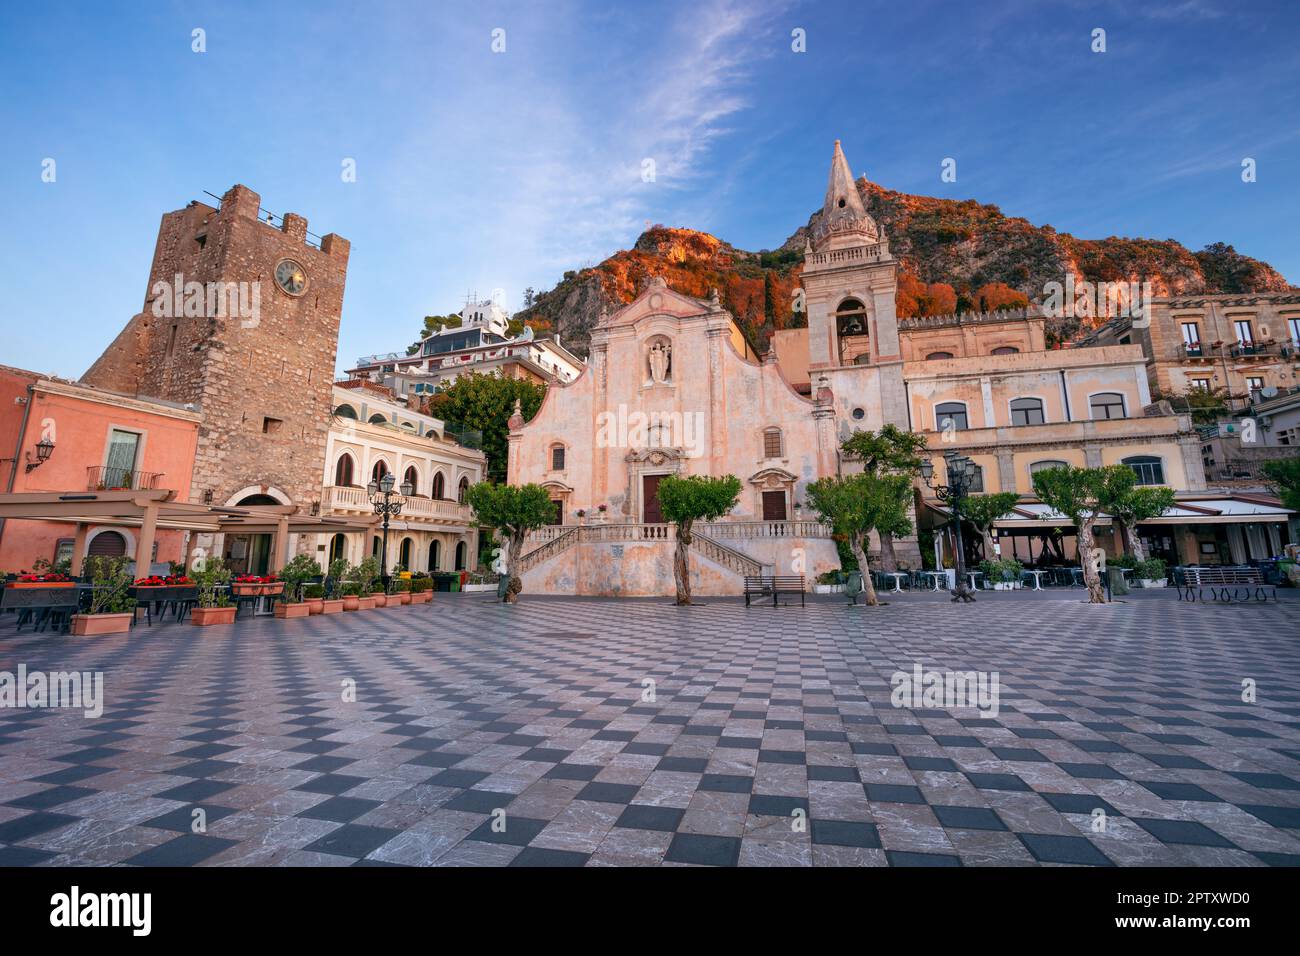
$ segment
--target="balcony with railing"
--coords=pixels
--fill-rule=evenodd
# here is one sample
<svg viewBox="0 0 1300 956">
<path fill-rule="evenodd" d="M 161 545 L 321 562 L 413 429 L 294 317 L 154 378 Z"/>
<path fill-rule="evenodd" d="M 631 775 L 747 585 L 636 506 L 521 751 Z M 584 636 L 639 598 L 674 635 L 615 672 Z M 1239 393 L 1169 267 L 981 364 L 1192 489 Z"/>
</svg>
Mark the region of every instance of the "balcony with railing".
<svg viewBox="0 0 1300 956">
<path fill-rule="evenodd" d="M 469 506 L 450 499 L 433 499 L 417 496 L 403 498 L 401 518 L 410 521 L 428 521 L 432 523 L 448 523 L 465 524 L 471 520 L 472 512 Z M 365 488 L 345 486 L 327 486 L 322 497 L 321 507 L 323 513 L 372 514 L 375 509 Z"/>
<path fill-rule="evenodd" d="M 101 466 L 87 466 L 87 491 L 120 490 L 157 490 L 163 487 L 161 483 L 165 473 L 158 473 Z"/>
</svg>

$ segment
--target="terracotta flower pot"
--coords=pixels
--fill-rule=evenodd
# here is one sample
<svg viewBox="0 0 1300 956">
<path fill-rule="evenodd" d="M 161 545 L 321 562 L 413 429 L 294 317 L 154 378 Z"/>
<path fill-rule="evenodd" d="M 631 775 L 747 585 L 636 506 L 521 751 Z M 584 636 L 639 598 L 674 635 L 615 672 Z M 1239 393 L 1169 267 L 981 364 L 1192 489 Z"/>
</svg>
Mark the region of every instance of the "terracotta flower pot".
<svg viewBox="0 0 1300 956">
<path fill-rule="evenodd" d="M 114 613 L 110 614 L 76 614 L 71 617 L 71 634 L 79 636 L 95 636 L 109 634 L 125 633 L 129 631 L 134 613 Z"/>
<path fill-rule="evenodd" d="M 356 598 L 358 605 L 358 609 L 365 610 L 374 609 L 376 606 L 375 599 L 372 595 L 367 597 L 360 597 Z"/>
<path fill-rule="evenodd" d="M 342 600 L 342 606 L 344 611 L 355 611 L 360 609 L 360 598 L 355 595 L 346 595 Z"/>
<path fill-rule="evenodd" d="M 345 599 L 326 599 L 322 601 L 322 614 L 328 614 L 341 613 L 344 609 Z"/>
<path fill-rule="evenodd" d="M 277 618 L 296 618 L 309 616 L 310 611 L 307 603 L 293 603 L 279 602 L 274 606 L 273 615 Z"/>
<path fill-rule="evenodd" d="M 324 603 L 324 598 L 307 598 L 305 601 L 310 615 L 318 615 L 324 613 L 323 607 Z"/>
<path fill-rule="evenodd" d="M 378 607 L 384 607 L 387 605 L 388 601 L 387 595 L 383 591 L 379 592 L 372 592 L 370 597 L 373 601 L 373 606 Z"/>
<path fill-rule="evenodd" d="M 408 592 L 399 592 L 396 596 L 401 605 L 409 605 L 411 602 L 411 594 Z"/>
<path fill-rule="evenodd" d="M 191 613 L 191 624 L 198 626 L 208 626 L 220 624 L 229 624 L 234 623 L 237 607 L 232 605 L 227 607 L 217 607 L 209 608 L 195 607 Z"/>
</svg>

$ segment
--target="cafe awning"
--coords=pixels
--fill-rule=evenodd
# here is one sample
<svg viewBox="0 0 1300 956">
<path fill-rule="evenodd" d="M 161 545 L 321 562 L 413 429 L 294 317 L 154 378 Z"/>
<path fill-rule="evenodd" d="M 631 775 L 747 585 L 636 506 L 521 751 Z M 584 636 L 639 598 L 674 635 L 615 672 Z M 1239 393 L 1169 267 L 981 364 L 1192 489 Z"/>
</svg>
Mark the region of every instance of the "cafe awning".
<svg viewBox="0 0 1300 956">
<path fill-rule="evenodd" d="M 1217 495 L 1192 493 L 1178 496 L 1175 507 L 1161 517 L 1142 522 L 1142 525 L 1245 524 L 1259 522 L 1286 522 L 1294 513 L 1283 507 L 1278 499 L 1253 495 Z M 1006 515 L 993 524 L 1000 531 L 1032 530 L 1060 528 L 1072 532 L 1073 525 L 1069 518 L 1054 511 L 1044 503 L 1031 499 L 1023 499 Z M 923 503 L 945 521 L 950 519 L 950 508 L 935 500 L 927 499 Z M 1097 526 L 1109 526 L 1114 522 L 1110 515 L 1102 514 L 1097 521 Z"/>
</svg>

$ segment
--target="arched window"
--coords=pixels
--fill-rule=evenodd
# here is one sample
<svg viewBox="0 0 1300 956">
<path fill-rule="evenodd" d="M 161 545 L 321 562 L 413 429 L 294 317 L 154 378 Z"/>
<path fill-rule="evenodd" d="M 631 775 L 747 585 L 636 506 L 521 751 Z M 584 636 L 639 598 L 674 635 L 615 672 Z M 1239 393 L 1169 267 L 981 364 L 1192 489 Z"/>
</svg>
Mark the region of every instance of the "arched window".
<svg viewBox="0 0 1300 956">
<path fill-rule="evenodd" d="M 969 428 L 966 405 L 960 402 L 939 403 L 935 408 L 936 423 L 938 430 L 965 430 Z"/>
<path fill-rule="evenodd" d="M 341 404 L 334 409 L 334 413 L 335 417 L 354 420 L 358 418 L 356 411 L 352 406 L 345 404 Z"/>
<path fill-rule="evenodd" d="M 952 352 L 944 351 L 937 351 L 928 354 L 925 360 L 945 360 L 954 358 L 954 354 Z"/>
<path fill-rule="evenodd" d="M 1154 456 L 1142 455 L 1144 456 L 1134 456 L 1123 459 L 1122 463 L 1132 468 L 1137 476 L 1137 485 L 1161 485 L 1165 484 L 1162 459 Z"/>
<path fill-rule="evenodd" d="M 434 474 L 431 487 L 431 498 L 440 500 L 445 498 L 445 478 L 441 470 L 437 470 Z"/>
<path fill-rule="evenodd" d="M 561 471 L 565 469 L 566 463 L 566 450 L 563 444 L 556 443 L 551 446 L 550 453 L 550 469 L 556 471 Z"/>
<path fill-rule="evenodd" d="M 372 479 L 376 482 L 381 481 L 389 472 L 389 468 L 383 459 L 377 460 L 372 468 Z"/>
<path fill-rule="evenodd" d="M 331 564 L 341 558 L 346 558 L 347 552 L 347 543 L 346 536 L 340 532 L 331 537 L 328 560 Z"/>
<path fill-rule="evenodd" d="M 387 424 L 387 420 L 383 415 L 375 413 L 371 415 L 367 421 L 371 424 Z"/>
<path fill-rule="evenodd" d="M 994 348 L 991 352 L 992 355 L 1007 355 L 1016 354 L 1020 351 L 1017 347 L 1011 346 L 1002 346 Z"/>
<path fill-rule="evenodd" d="M 110 530 L 98 533 L 90 542 L 87 552 L 89 556 L 112 557 L 126 556 L 127 544 L 125 537 L 120 532 Z"/>
<path fill-rule="evenodd" d="M 411 495 L 419 495 L 419 475 L 418 470 L 413 464 L 404 471 L 404 483 L 411 483 Z"/>
<path fill-rule="evenodd" d="M 769 427 L 763 431 L 763 440 L 764 458 L 771 459 L 784 457 L 783 436 L 781 429 L 774 427 Z"/>
<path fill-rule="evenodd" d="M 354 483 L 354 460 L 351 454 L 345 452 L 337 459 L 334 480 L 334 485 L 338 487 L 352 487 Z"/>
<path fill-rule="evenodd" d="M 463 505 L 467 503 L 468 492 L 470 484 L 467 477 L 461 477 L 458 487 L 458 503 Z"/>
<path fill-rule="evenodd" d="M 435 539 L 431 544 L 428 561 L 428 571 L 434 571 L 439 570 L 441 555 L 441 542 Z"/>
<path fill-rule="evenodd" d="M 410 570 L 413 547 L 413 540 L 409 537 L 404 537 L 400 543 L 398 560 L 403 570 Z"/>
<path fill-rule="evenodd" d="M 1015 398 L 1010 403 L 1011 421 L 1012 425 L 1036 425 L 1045 423 L 1044 404 L 1041 399 L 1029 397 Z"/>
<path fill-rule="evenodd" d="M 463 540 L 457 543 L 455 551 L 455 570 L 466 570 L 467 546 Z"/>
<path fill-rule="evenodd" d="M 1092 419 L 1120 419 L 1126 417 L 1125 404 L 1123 394 L 1111 392 L 1104 392 L 1092 395 L 1090 401 L 1091 415 Z"/>
<path fill-rule="evenodd" d="M 868 332 L 866 309 L 862 302 L 853 298 L 843 300 L 835 311 L 838 333 L 841 337 L 848 336 L 866 336 Z"/>
<path fill-rule="evenodd" d="M 1031 475 L 1038 472 L 1053 468 L 1059 468 L 1068 467 L 1068 463 L 1061 460 L 1041 460 L 1033 462 L 1029 466 L 1029 471 Z"/>
</svg>

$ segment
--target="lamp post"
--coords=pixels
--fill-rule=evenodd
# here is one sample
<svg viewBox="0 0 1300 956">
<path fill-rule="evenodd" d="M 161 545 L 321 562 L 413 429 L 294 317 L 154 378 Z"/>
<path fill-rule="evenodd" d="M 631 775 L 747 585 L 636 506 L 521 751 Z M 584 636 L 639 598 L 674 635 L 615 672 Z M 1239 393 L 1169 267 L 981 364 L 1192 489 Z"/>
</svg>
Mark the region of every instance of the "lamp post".
<svg viewBox="0 0 1300 956">
<path fill-rule="evenodd" d="M 955 543 L 955 584 L 953 601 L 973 602 L 975 598 L 967 584 L 965 571 L 964 548 L 961 531 L 961 504 L 970 493 L 970 488 L 977 471 L 977 466 L 971 458 L 959 455 L 954 451 L 944 452 L 944 459 L 947 483 L 934 484 L 934 467 L 929 457 L 922 460 L 921 473 L 928 486 L 935 491 L 940 500 L 949 503 Z"/>
<path fill-rule="evenodd" d="M 382 516 L 381 578 L 386 592 L 389 580 L 387 549 L 390 518 L 401 514 L 404 498 L 411 495 L 413 489 L 410 481 L 404 481 L 399 488 L 400 494 L 395 501 L 393 491 L 395 480 L 392 473 L 386 473 L 377 482 L 372 479 L 366 486 L 375 514 Z"/>
</svg>

